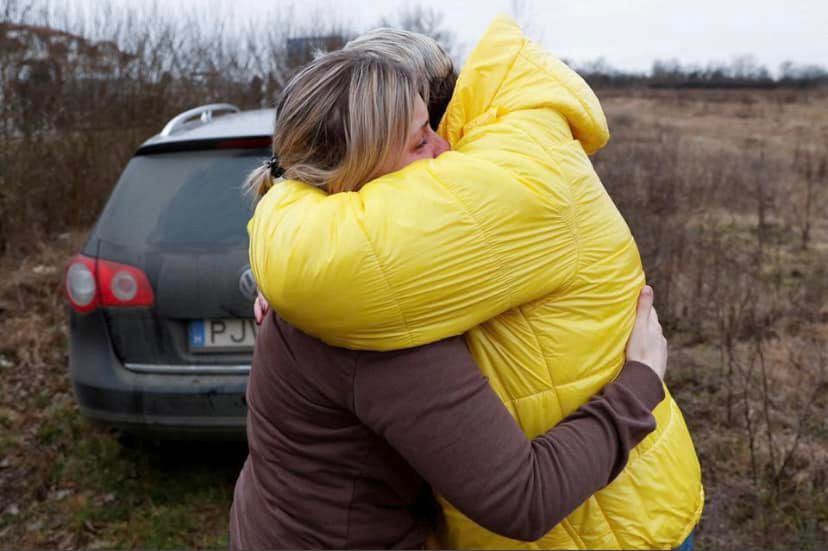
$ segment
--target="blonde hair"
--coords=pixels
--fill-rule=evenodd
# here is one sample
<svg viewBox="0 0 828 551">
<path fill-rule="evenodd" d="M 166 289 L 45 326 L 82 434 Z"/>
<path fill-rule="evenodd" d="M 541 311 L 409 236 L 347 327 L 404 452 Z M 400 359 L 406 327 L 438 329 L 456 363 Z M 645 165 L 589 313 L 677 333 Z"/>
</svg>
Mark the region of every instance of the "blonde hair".
<svg viewBox="0 0 828 551">
<path fill-rule="evenodd" d="M 405 30 L 383 27 L 370 31 L 347 43 L 343 49 L 376 55 L 391 60 L 405 67 L 415 76 L 420 94 L 428 107 L 431 126 L 436 129 L 454 90 L 457 77 L 452 59 L 434 39 L 426 35 Z"/>
<path fill-rule="evenodd" d="M 339 50 L 318 57 L 290 80 L 277 104 L 273 150 L 286 179 L 293 179 L 324 188 L 330 193 L 358 190 L 362 185 L 377 176 L 389 159 L 402 153 L 410 128 L 415 101 L 418 95 L 417 82 L 406 65 L 358 50 Z M 245 189 L 261 198 L 277 180 L 266 165 L 252 171 L 245 184 Z"/>
</svg>

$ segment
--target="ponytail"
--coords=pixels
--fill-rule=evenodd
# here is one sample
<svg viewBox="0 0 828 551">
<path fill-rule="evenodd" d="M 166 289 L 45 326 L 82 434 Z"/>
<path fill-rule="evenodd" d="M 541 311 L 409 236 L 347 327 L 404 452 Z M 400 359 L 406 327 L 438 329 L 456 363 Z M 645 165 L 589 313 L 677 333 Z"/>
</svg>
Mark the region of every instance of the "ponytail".
<svg viewBox="0 0 828 551">
<path fill-rule="evenodd" d="M 278 158 L 274 155 L 262 165 L 251 171 L 243 185 L 243 193 L 251 197 L 255 200 L 261 199 L 274 184 L 278 180 L 283 178 L 285 171 L 279 165 Z"/>
<path fill-rule="evenodd" d="M 264 166 L 258 166 L 249 173 L 243 185 L 243 193 L 252 199 L 254 202 L 262 198 L 274 184 L 273 179 L 268 168 Z"/>
</svg>

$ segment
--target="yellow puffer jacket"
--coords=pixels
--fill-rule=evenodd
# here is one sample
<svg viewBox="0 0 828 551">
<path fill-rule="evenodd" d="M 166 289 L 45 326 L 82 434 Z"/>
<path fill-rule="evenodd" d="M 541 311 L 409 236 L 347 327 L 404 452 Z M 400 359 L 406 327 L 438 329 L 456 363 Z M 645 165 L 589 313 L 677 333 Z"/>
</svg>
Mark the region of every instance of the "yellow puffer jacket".
<svg viewBox="0 0 828 551">
<path fill-rule="evenodd" d="M 261 201 L 249 225 L 251 265 L 262 292 L 286 320 L 333 345 L 359 349 L 388 350 L 414 346 L 463 333 L 480 368 L 529 438 L 547 431 L 615 377 L 623 364 L 625 344 L 632 327 L 636 300 L 644 279 L 638 252 L 629 229 L 600 182 L 587 156 L 607 143 L 608 131 L 598 100 L 580 77 L 529 41 L 512 21 L 501 17 L 493 23 L 466 63 L 440 130 L 454 149 L 434 160 L 420 161 L 366 185 L 359 193 L 328 194 L 292 180 L 275 186 Z M 654 411 L 658 428 L 631 452 L 627 468 L 606 488 L 596 494 L 544 537 L 531 545 L 508 540 L 486 531 L 444 502 L 447 524 L 442 546 L 468 548 L 670 548 L 680 544 L 699 520 L 703 502 L 699 463 L 678 405 L 668 396 Z"/>
</svg>

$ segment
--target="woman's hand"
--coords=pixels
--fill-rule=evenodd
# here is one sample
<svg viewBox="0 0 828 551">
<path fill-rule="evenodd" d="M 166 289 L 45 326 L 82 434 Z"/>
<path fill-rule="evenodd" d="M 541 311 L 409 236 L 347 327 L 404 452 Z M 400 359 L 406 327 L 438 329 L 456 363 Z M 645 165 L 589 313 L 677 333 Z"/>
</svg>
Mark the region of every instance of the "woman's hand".
<svg viewBox="0 0 828 551">
<path fill-rule="evenodd" d="M 663 335 L 661 326 L 658 320 L 658 316 L 653 304 L 654 295 L 651 286 L 645 286 L 641 292 L 638 303 L 635 324 L 626 349 L 626 361 L 634 361 L 642 363 L 650 367 L 663 380 L 665 375 L 668 352 L 667 342 Z"/>
<path fill-rule="evenodd" d="M 254 315 L 257 326 L 261 324 L 265 316 L 268 314 L 270 307 L 264 296 L 259 292 L 256 299 L 254 303 Z"/>
</svg>

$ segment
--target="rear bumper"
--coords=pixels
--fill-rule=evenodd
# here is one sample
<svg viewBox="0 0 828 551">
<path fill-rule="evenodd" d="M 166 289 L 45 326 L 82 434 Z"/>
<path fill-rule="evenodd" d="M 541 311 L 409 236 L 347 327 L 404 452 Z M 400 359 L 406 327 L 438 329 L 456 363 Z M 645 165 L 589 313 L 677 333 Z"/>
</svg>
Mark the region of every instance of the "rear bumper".
<svg viewBox="0 0 828 551">
<path fill-rule="evenodd" d="M 80 315 L 71 312 L 70 317 L 71 330 L 69 363 L 70 375 L 82 414 L 89 419 L 133 432 L 167 438 L 244 439 L 246 411 L 245 395 L 248 377 L 242 366 L 202 366 L 206 369 L 164 369 L 171 366 L 157 366 L 159 369 L 139 370 L 125 366 L 115 354 L 109 340 L 105 321 L 99 312 Z"/>
<path fill-rule="evenodd" d="M 195 392 L 184 394 L 171 387 L 169 391 L 125 390 L 118 390 L 74 382 L 74 389 L 82 415 L 90 420 L 129 431 L 162 438 L 243 439 L 245 435 L 245 422 L 244 387 L 220 394 L 212 388 L 203 386 L 204 393 Z M 168 388 L 175 385 L 166 382 Z"/>
</svg>

